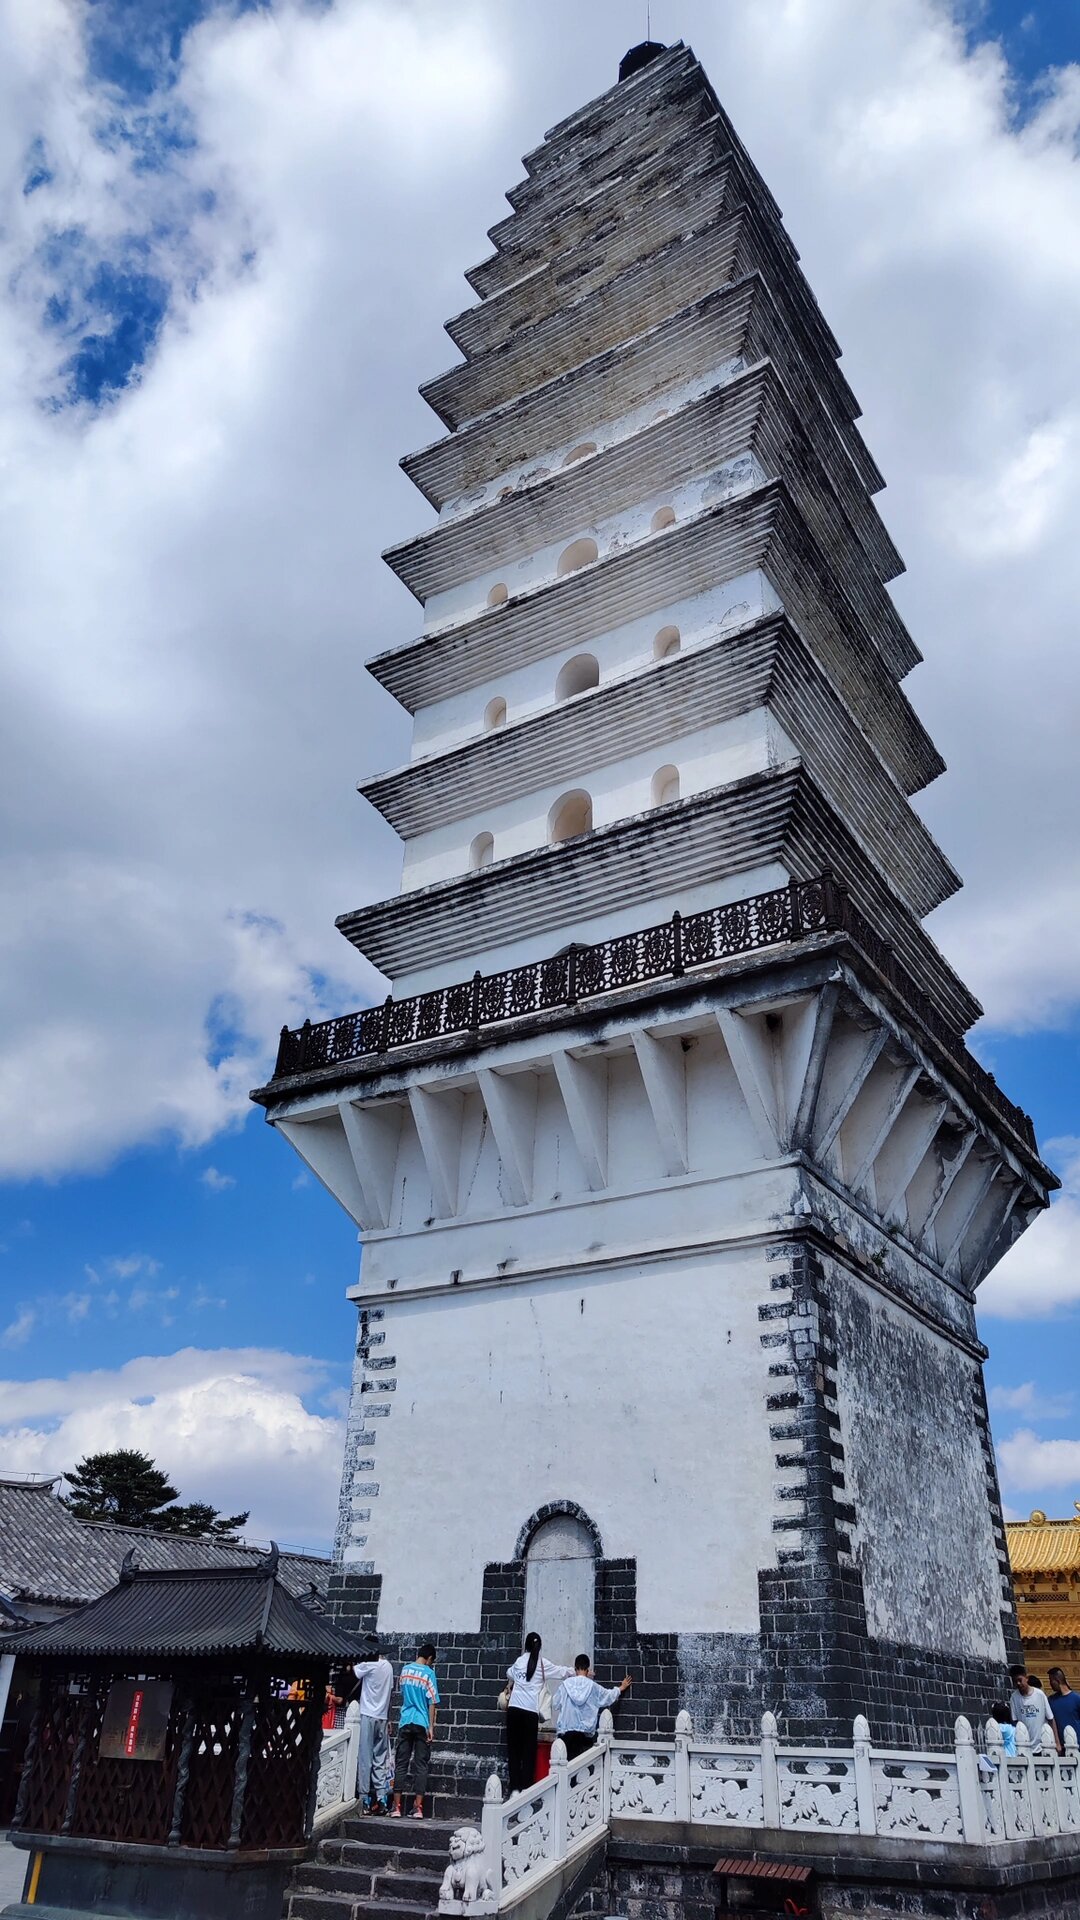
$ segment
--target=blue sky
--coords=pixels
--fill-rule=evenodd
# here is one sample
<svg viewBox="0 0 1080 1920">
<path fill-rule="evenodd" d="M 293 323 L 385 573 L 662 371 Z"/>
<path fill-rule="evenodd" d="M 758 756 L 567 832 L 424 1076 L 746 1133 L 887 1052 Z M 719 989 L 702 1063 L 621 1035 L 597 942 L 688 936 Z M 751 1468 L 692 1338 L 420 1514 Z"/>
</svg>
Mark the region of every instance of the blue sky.
<svg viewBox="0 0 1080 1920">
<path fill-rule="evenodd" d="M 363 772 L 402 756 L 404 723 L 362 680 L 362 656 L 411 629 L 406 595 L 377 572 L 377 549 L 424 517 L 394 460 L 438 431 L 414 388 L 452 358 L 439 324 L 468 297 L 460 273 L 480 255 L 520 155 L 556 116 L 605 84 L 641 10 L 605 0 L 578 42 L 569 0 L 555 0 L 546 38 L 528 9 L 463 6 L 452 32 L 441 13 L 340 1 L 87 0 L 68 11 L 43 0 L 40 47 L 10 30 L 26 69 L 10 176 L 11 411 L 32 505 L 14 531 L 40 561 L 17 615 L 43 673 L 32 714 L 52 742 L 75 734 L 32 805 L 16 778 L 9 797 L 18 841 L 43 880 L 26 916 L 37 929 L 6 1023 L 38 1036 L 14 1064 L 20 1117 L 0 1199 L 3 1372 L 25 1385 L 5 1464 L 54 1467 L 56 1448 L 120 1434 L 148 1443 L 190 1496 L 255 1507 L 257 1524 L 324 1540 L 353 1327 L 354 1230 L 245 1101 L 281 1020 L 362 1003 L 376 983 L 332 931 L 332 915 L 395 884 L 386 830 L 365 821 L 352 787 Z M 884 16 L 926 27 L 931 0 L 887 0 L 873 25 L 831 0 L 798 49 L 764 49 L 781 115 L 755 87 L 748 8 L 722 28 L 702 0 L 655 0 L 653 30 L 693 40 L 787 211 L 867 404 L 867 434 L 896 490 L 883 503 L 913 571 L 906 615 L 928 659 L 911 691 L 954 767 L 927 816 L 968 877 L 972 905 L 937 931 L 993 1009 L 976 1048 L 1067 1162 L 1080 1134 L 1076 974 L 1054 964 L 1053 857 L 1027 920 L 1045 930 L 1014 956 L 988 896 L 1041 884 L 1021 839 L 998 854 L 999 826 L 974 817 L 1013 726 L 1006 670 L 985 653 L 986 748 L 972 748 L 970 656 L 948 653 L 948 625 L 973 593 L 994 604 L 995 500 L 985 495 L 987 462 L 973 406 L 953 413 L 918 443 L 902 391 L 918 360 L 895 290 L 941 273 L 930 228 L 905 225 L 919 175 L 902 159 L 875 212 L 835 170 L 836 147 L 809 155 L 813 101 L 832 97 L 847 132 L 891 67 Z M 1015 1295 L 982 1322 L 1012 1507 L 1069 1510 L 1080 1489 L 1077 1309 L 1065 1212 L 1042 1317 L 1018 1317 Z M 1036 166 L 1076 172 L 1075 148 L 1040 119 L 1056 68 L 1080 58 L 1080 8 L 995 1 L 957 13 L 969 56 L 996 44 L 1009 64 L 998 122 L 974 135 L 1017 171 L 1014 221 Z M 1065 468 L 1053 386 L 1010 391 L 1014 338 L 1031 339 L 1035 307 L 995 347 L 995 409 L 1023 427 L 1029 511 Z M 200 1444 L 192 1432 L 200 1385 L 255 1380 L 265 1456 L 280 1422 L 301 1464 L 289 1499 L 276 1493 L 271 1461 L 232 1455 L 227 1422 Z M 951 91 L 911 104 L 962 145 L 973 85 L 959 37 L 939 64 Z M 952 576 L 934 576 L 934 526 L 957 500 L 986 536 Z M 1055 575 L 1054 500 L 1014 560 L 1017 603 Z M 1040 719 L 1017 708 L 1018 792 L 1040 788 Z M 362 106 L 340 101 L 325 44 L 352 47 Z M 302 1493 L 314 1460 L 330 1491 L 309 1514 Z M 167 1369 L 185 1351 L 225 1355 L 219 1374 L 199 1361 Z M 885 254 L 896 232 L 895 289 L 868 242 Z M 146 1359 L 159 1368 L 118 1385 L 118 1369 Z M 1039 335 L 1066 396 L 1071 369 Z M 845 250 L 829 238 L 837 219 L 860 238 Z M 1051 597 L 1032 633 L 1061 614 Z"/>
</svg>

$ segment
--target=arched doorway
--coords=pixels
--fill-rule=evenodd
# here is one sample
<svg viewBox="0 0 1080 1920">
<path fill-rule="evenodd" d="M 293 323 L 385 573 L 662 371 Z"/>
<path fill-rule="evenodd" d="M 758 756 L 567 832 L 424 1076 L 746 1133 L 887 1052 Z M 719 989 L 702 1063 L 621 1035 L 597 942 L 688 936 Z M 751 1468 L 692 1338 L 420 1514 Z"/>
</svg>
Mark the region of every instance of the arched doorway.
<svg viewBox="0 0 1080 1920">
<path fill-rule="evenodd" d="M 546 1656 L 561 1665 L 572 1666 L 577 1653 L 592 1653 L 595 1624 L 596 1541 L 594 1532 L 580 1519 L 569 1513 L 557 1513 L 542 1521 L 531 1534 L 526 1553 L 525 1629 L 540 1633 Z"/>
</svg>

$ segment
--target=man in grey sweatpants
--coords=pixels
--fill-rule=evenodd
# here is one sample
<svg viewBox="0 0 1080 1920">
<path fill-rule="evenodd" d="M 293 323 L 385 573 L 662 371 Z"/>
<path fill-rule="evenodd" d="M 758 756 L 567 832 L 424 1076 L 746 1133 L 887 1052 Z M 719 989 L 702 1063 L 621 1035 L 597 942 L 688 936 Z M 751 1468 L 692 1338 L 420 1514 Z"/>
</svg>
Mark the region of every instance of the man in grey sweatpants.
<svg viewBox="0 0 1080 1920">
<path fill-rule="evenodd" d="M 387 1813 L 390 1785 L 390 1750 L 388 1732 L 388 1715 L 394 1676 L 391 1661 L 381 1654 L 376 1636 L 370 1634 L 365 1641 L 365 1658 L 353 1667 L 359 1684 L 360 1730 L 357 1793 L 366 1813 Z"/>
</svg>

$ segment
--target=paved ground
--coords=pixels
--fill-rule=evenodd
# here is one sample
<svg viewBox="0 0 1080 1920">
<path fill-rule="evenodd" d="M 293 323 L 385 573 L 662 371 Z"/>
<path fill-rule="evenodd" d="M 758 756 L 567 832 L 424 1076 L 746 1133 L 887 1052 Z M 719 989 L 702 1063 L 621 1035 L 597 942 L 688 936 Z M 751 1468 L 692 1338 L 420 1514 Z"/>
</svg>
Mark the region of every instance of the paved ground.
<svg viewBox="0 0 1080 1920">
<path fill-rule="evenodd" d="M 24 1850 L 14 1848 L 0 1835 L 0 1912 L 6 1905 L 20 1900 L 28 1855 Z"/>
</svg>

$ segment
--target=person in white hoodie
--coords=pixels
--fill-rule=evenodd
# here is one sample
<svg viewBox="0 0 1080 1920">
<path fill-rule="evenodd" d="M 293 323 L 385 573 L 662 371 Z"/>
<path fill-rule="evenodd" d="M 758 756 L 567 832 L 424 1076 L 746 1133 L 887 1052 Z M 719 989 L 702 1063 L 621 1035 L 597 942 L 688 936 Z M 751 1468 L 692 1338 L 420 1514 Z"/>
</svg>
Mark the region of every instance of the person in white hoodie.
<svg viewBox="0 0 1080 1920">
<path fill-rule="evenodd" d="M 557 1735 L 563 1740 L 569 1760 L 574 1760 L 596 1742 L 599 1712 L 615 1703 L 632 1685 L 632 1678 L 627 1674 L 618 1686 L 608 1689 L 601 1687 L 593 1677 L 590 1655 L 581 1654 L 576 1657 L 574 1674 L 563 1680 L 554 1697 L 553 1708 L 555 1714 Z"/>
</svg>

